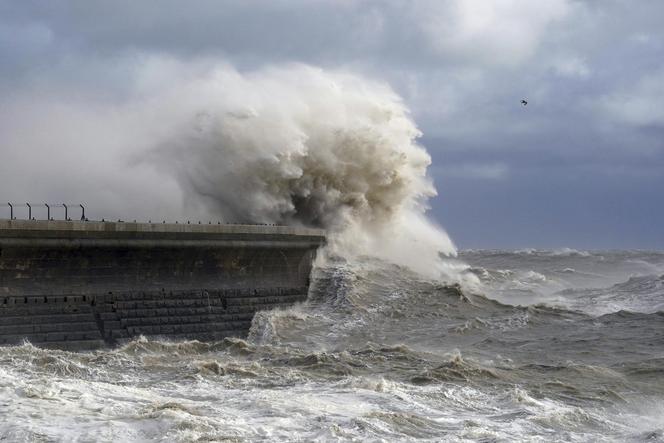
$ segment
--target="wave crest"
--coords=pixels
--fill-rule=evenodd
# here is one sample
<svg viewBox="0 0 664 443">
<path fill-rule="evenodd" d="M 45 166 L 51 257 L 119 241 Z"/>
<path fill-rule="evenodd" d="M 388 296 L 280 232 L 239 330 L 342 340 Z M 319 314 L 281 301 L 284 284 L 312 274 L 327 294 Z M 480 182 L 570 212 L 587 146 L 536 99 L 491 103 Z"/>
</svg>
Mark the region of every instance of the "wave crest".
<svg viewBox="0 0 664 443">
<path fill-rule="evenodd" d="M 430 275 L 442 272 L 439 254 L 454 255 L 457 251 L 446 233 L 425 216 L 428 199 L 437 194 L 427 171 L 431 157 L 417 142 L 420 133 L 400 98 L 387 85 L 344 72 L 332 72 L 302 65 L 287 65 L 243 74 L 227 66 L 216 67 L 206 74 L 184 82 L 156 103 L 150 103 L 150 110 L 158 112 L 169 128 L 155 143 L 156 148 L 148 158 L 176 176 L 189 197 L 200 204 L 200 209 L 230 221 L 323 227 L 329 231 L 331 250 L 345 257 L 369 253 Z"/>
</svg>

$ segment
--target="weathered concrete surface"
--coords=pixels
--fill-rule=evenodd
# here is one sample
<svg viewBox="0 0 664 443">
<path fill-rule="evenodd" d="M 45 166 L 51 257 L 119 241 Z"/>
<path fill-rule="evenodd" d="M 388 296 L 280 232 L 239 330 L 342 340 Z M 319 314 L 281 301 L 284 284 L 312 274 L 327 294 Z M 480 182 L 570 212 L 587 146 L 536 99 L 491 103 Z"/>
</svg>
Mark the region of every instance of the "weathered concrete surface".
<svg viewBox="0 0 664 443">
<path fill-rule="evenodd" d="M 93 348 L 103 343 L 111 344 L 139 335 L 157 335 L 206 339 L 246 334 L 255 312 L 262 309 L 291 304 L 306 298 L 312 262 L 317 249 L 325 240 L 322 230 L 257 225 L 190 225 L 182 224 L 0 220 L 0 344 L 16 343 L 27 337 L 33 343 L 78 349 Z"/>
<path fill-rule="evenodd" d="M 17 220 L 0 220 L 0 246 L 16 244 L 26 246 L 51 244 L 61 247 L 96 246 L 134 246 L 163 247 L 168 246 L 185 247 L 189 246 L 198 247 L 204 244 L 211 246 L 246 246 L 250 244 L 259 244 L 264 246 L 291 247 L 307 247 L 313 245 L 320 245 L 324 240 L 324 230 L 281 226 L 258 225 L 182 224 L 115 222 L 41 221 Z"/>
</svg>

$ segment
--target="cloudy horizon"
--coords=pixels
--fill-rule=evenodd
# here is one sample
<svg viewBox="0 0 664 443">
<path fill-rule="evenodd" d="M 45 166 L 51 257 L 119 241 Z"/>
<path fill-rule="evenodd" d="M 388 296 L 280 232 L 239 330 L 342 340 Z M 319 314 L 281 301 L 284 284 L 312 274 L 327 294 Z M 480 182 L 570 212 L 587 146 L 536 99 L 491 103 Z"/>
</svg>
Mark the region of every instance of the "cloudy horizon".
<svg viewBox="0 0 664 443">
<path fill-rule="evenodd" d="M 638 7 L 626 1 L 552 0 L 544 3 L 519 0 L 394 2 L 285 0 L 272 2 L 163 1 L 125 2 L 54 1 L 48 3 L 0 1 L 0 157 L 0 197 L 13 201 L 82 200 L 94 208 L 97 200 L 110 209 L 109 215 L 130 219 L 147 202 L 126 203 L 135 188 L 147 188 L 161 180 L 157 172 L 146 169 L 127 172 L 121 187 L 88 182 L 76 171 L 112 161 L 92 145 L 67 151 L 80 140 L 100 133 L 99 146 L 125 136 L 114 113 L 168 88 L 174 76 L 182 77 L 211 64 L 225 64 L 245 73 L 276 66 L 303 64 L 335 72 L 349 72 L 390 86 L 402 99 L 423 135 L 419 141 L 434 159 L 428 171 L 438 190 L 430 212 L 460 248 L 547 247 L 664 249 L 664 208 L 660 194 L 664 186 L 664 33 L 659 22 L 664 6 L 654 1 L 639 2 Z M 181 199 L 176 183 L 165 180 L 163 187 Z M 51 151 L 39 148 L 52 142 L 58 145 Z M 107 125 L 89 114 L 104 114 Z"/>
</svg>

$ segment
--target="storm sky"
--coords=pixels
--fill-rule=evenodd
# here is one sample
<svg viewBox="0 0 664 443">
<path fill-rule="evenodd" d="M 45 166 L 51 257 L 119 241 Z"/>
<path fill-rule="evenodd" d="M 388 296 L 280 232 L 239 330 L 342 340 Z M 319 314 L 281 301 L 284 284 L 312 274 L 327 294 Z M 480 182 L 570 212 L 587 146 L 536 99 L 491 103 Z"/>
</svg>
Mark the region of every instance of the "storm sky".
<svg viewBox="0 0 664 443">
<path fill-rule="evenodd" d="M 434 159 L 429 171 L 440 194 L 431 201 L 431 213 L 461 248 L 546 247 L 664 249 L 664 3 L 658 0 L 519 0 L 325 1 L 319 0 L 211 1 L 33 1 L 0 1 L 0 199 L 18 201 L 85 200 L 92 208 L 97 200 L 125 219 L 143 202 L 132 201 L 132 189 L 154 186 L 157 174 L 146 170 L 130 174 L 123 186 L 95 188 L 93 183 L 76 181 L 79 171 L 105 161 L 102 149 L 108 138 L 123 136 L 110 131 L 94 140 L 99 121 L 89 122 L 90 113 L 159 88 L 180 66 L 221 62 L 247 71 L 294 62 L 350 72 L 390 85 L 404 100 L 423 135 L 420 140 Z M 66 141 L 79 145 L 81 140 L 93 140 L 84 150 L 69 154 Z M 57 148 L 32 151 L 34 145 L 46 145 L 57 132 Z M 72 103 L 85 104 L 86 112 L 72 111 Z"/>
</svg>

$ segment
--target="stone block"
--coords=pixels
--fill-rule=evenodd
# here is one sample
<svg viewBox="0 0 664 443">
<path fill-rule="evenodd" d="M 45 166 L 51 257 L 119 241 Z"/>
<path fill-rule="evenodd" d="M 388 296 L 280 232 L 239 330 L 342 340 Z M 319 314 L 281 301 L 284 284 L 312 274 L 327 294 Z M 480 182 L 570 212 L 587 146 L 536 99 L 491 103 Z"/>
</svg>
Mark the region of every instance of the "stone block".
<svg viewBox="0 0 664 443">
<path fill-rule="evenodd" d="M 47 334 L 46 335 L 46 341 L 64 341 L 66 338 L 66 334 L 62 332 L 51 332 Z"/>
<path fill-rule="evenodd" d="M 126 338 L 128 335 L 127 331 L 123 330 L 112 330 L 111 332 L 111 336 L 113 339 Z"/>
</svg>

